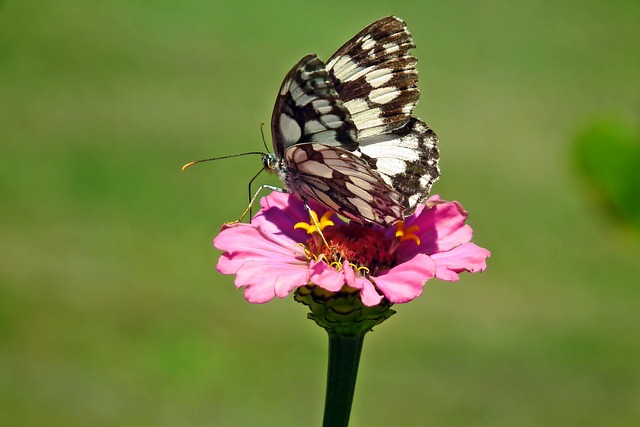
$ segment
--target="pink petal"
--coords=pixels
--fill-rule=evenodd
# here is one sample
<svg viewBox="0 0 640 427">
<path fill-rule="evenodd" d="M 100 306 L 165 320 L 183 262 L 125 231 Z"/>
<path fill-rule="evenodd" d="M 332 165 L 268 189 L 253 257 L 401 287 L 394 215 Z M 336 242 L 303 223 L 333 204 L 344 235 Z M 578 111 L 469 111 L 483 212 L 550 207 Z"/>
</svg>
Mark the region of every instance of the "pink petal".
<svg viewBox="0 0 640 427">
<path fill-rule="evenodd" d="M 249 260 L 279 260 L 284 262 L 307 259 L 303 249 L 288 237 L 280 235 L 276 236 L 265 233 L 260 229 L 250 224 L 239 224 L 225 226 L 215 239 L 213 243 L 216 248 L 225 252 L 218 262 L 218 270 L 224 274 L 235 274 L 244 263 Z"/>
<path fill-rule="evenodd" d="M 294 195 L 286 193 L 273 192 L 260 200 L 261 210 L 251 219 L 251 225 L 262 228 L 267 234 L 283 235 L 298 242 L 305 242 L 309 237 L 304 229 L 294 229 L 294 225 L 300 222 L 309 223 L 310 220 L 309 213 L 302 200 Z M 314 210 L 320 217 L 328 210 L 314 201 L 308 201 L 309 207 Z M 343 222 L 336 216 L 333 217 L 334 222 Z"/>
<path fill-rule="evenodd" d="M 236 287 L 246 287 L 245 292 L 245 297 L 249 302 L 256 303 L 263 303 L 272 299 L 276 296 L 283 298 L 287 296 L 294 288 L 306 285 L 308 282 L 309 271 L 307 265 L 302 263 L 296 264 L 292 263 L 288 264 L 279 262 L 247 261 L 237 272 L 235 282 Z"/>
<path fill-rule="evenodd" d="M 399 265 L 393 268 L 381 276 L 373 277 L 376 286 L 384 295 L 388 300 L 394 303 L 405 303 L 421 295 L 423 286 L 426 281 L 434 277 L 436 270 L 436 265 L 429 255 L 422 254 L 418 254 L 414 258 Z"/>
<path fill-rule="evenodd" d="M 364 305 L 369 307 L 377 305 L 382 301 L 383 296 L 379 294 L 372 282 L 367 279 L 363 277 L 356 278 L 356 283 L 361 291 L 360 294 L 361 300 Z"/>
<path fill-rule="evenodd" d="M 292 240 L 296 242 L 303 242 L 308 238 L 304 229 L 294 229 L 294 225 L 299 222 L 309 222 L 309 215 L 302 201 L 298 198 L 289 194 L 273 192 L 269 195 L 260 199 L 261 209 L 251 220 L 251 226 L 258 227 L 264 230 L 265 234 L 275 236 L 281 236 Z"/>
<path fill-rule="evenodd" d="M 442 202 L 437 195 L 428 200 L 426 206 L 421 205 L 416 209 L 415 214 L 406 218 L 406 226 L 418 225 L 419 230 L 416 234 L 420 239 L 420 245 L 410 245 L 408 241 L 400 247 L 398 251 L 402 259 L 409 259 L 419 253 L 432 254 L 453 249 L 455 247 L 470 241 L 472 237 L 472 228 L 465 224 L 468 214 L 458 202 Z"/>
<path fill-rule="evenodd" d="M 466 243 L 449 251 L 439 253 L 431 255 L 436 264 L 436 277 L 442 280 L 451 281 L 457 281 L 459 278 L 457 273 L 467 271 L 472 273 L 484 271 L 487 267 L 486 260 L 490 255 L 489 251 L 472 243 Z"/>
<path fill-rule="evenodd" d="M 262 303 L 268 301 L 277 296 L 282 298 L 288 295 L 294 288 L 308 284 L 309 278 L 309 263 L 304 251 L 292 237 L 290 233 L 268 231 L 254 223 L 248 224 L 241 223 L 223 226 L 221 231 L 214 241 L 214 246 L 224 252 L 220 257 L 216 269 L 223 274 L 236 274 L 235 284 L 238 288 L 245 287 L 245 298 L 251 303 Z M 284 202 L 282 197 L 268 198 L 266 204 L 275 199 L 275 204 L 267 209 L 279 210 L 278 203 Z M 288 210 L 294 218 L 295 211 Z"/>
<path fill-rule="evenodd" d="M 345 283 L 344 274 L 336 270 L 322 261 L 312 261 L 310 263 L 310 274 L 309 281 L 314 284 L 327 290 L 332 292 L 336 292 L 340 291 Z"/>
<path fill-rule="evenodd" d="M 367 279 L 361 276 L 355 274 L 353 267 L 346 261 L 343 264 L 343 270 L 346 284 L 352 288 L 360 290 L 360 297 L 363 304 L 370 307 L 379 304 L 383 297 L 378 292 L 372 283 Z"/>
</svg>

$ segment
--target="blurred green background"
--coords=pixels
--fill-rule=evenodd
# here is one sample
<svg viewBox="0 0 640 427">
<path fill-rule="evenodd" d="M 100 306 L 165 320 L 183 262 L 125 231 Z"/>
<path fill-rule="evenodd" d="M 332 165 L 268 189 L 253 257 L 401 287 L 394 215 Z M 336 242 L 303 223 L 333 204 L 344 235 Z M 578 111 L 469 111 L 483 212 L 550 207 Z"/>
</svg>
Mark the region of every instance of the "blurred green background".
<svg viewBox="0 0 640 427">
<path fill-rule="evenodd" d="M 228 278 L 214 272 L 218 253 L 209 243 L 223 221 L 235 219 L 246 206 L 246 184 L 261 165 L 257 157 L 230 159 L 179 173 L 180 166 L 190 160 L 262 149 L 258 123 L 269 121 L 275 95 L 286 72 L 304 54 L 315 52 L 325 59 L 346 40 L 375 19 L 391 14 L 405 18 L 416 41 L 423 98 L 416 112 L 440 135 L 443 175 L 433 192 L 461 202 L 469 212 L 477 243 L 493 251 L 486 273 L 464 276 L 459 283 L 429 282 L 422 297 L 407 305 L 366 339 L 351 426 L 628 426 L 640 424 L 640 244 L 634 223 L 608 209 L 606 192 L 590 179 L 601 155 L 575 156 L 593 122 L 613 123 L 637 140 L 640 99 L 640 3 L 635 0 L 498 1 L 258 2 L 113 0 L 109 2 L 4 0 L 0 6 L 0 424 L 6 426 L 320 426 L 326 365 L 326 333 L 306 319 L 306 308 L 290 299 L 250 306 Z M 607 152 L 607 138 L 600 139 L 600 153 Z M 637 183 L 640 164 L 630 172 Z"/>
</svg>

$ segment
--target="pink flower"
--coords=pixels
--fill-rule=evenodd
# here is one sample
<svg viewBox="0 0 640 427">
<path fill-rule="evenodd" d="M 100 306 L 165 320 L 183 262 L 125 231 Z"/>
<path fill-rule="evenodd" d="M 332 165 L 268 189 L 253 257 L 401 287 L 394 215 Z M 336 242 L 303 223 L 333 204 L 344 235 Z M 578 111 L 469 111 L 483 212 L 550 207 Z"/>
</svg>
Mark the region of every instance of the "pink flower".
<svg viewBox="0 0 640 427">
<path fill-rule="evenodd" d="M 330 292 L 349 291 L 358 292 L 364 305 L 373 307 L 385 299 L 392 303 L 405 303 L 420 295 L 425 282 L 434 277 L 448 281 L 457 281 L 460 271 L 479 272 L 485 269 L 489 251 L 470 242 L 472 235 L 471 227 L 465 224 L 467 214 L 457 202 L 444 202 L 437 195 L 430 198 L 402 223 L 386 228 L 376 225 L 365 225 L 344 222 L 336 216 L 330 221 L 332 213 L 311 201 L 308 205 L 322 218 L 316 220 L 329 246 L 322 239 L 301 200 L 292 195 L 275 192 L 261 200 L 261 209 L 249 223 L 226 224 L 214 241 L 214 246 L 223 251 L 216 268 L 223 274 L 236 274 L 235 285 L 239 288 L 244 287 L 245 298 L 251 303 L 265 303 L 276 296 L 283 298 L 299 287 L 316 286 Z"/>
</svg>

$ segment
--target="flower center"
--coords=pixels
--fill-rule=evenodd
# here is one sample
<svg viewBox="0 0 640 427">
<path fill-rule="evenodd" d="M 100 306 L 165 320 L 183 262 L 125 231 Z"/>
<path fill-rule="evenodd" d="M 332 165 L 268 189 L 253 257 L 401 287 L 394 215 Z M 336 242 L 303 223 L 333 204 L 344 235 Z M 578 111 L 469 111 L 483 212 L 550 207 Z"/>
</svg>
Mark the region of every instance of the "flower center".
<svg viewBox="0 0 640 427">
<path fill-rule="evenodd" d="M 346 225 L 340 225 L 326 229 L 323 232 L 329 246 L 327 246 L 317 239 L 310 239 L 307 243 L 310 251 L 318 256 L 323 255 L 331 263 L 336 263 L 340 266 L 346 260 L 357 269 L 366 271 L 372 274 L 379 270 L 389 268 L 395 264 L 396 257 L 391 250 L 392 244 L 381 230 L 368 226 L 351 223 Z"/>
<path fill-rule="evenodd" d="M 326 211 L 320 219 L 315 211 L 310 210 L 310 223 L 299 222 L 294 225 L 294 229 L 304 229 L 310 237 L 304 244 L 300 243 L 304 248 L 308 258 L 321 259 L 338 269 L 342 267 L 344 261 L 348 262 L 361 274 L 372 274 L 392 267 L 397 264 L 396 250 L 403 241 L 411 241 L 420 246 L 420 240 L 416 233 L 420 229 L 415 224 L 406 228 L 403 221 L 397 222 L 396 227 L 395 238 L 390 240 L 381 229 L 352 222 L 335 226 L 331 218 L 335 214 L 331 211 Z"/>
<path fill-rule="evenodd" d="M 395 251 L 401 243 L 406 240 L 412 241 L 419 245 L 420 240 L 415 233 L 420 229 L 416 226 L 405 227 L 402 221 L 396 225 L 395 239 L 390 240 L 382 230 L 353 222 L 346 224 L 335 226 L 331 218 L 334 212 L 328 211 L 320 219 L 315 211 L 310 211 L 310 223 L 300 222 L 295 224 L 293 229 L 305 229 L 310 238 L 302 245 L 309 258 L 320 259 L 339 269 L 346 260 L 361 274 L 374 274 L 379 271 L 390 268 L 396 264 L 396 258 Z"/>
</svg>

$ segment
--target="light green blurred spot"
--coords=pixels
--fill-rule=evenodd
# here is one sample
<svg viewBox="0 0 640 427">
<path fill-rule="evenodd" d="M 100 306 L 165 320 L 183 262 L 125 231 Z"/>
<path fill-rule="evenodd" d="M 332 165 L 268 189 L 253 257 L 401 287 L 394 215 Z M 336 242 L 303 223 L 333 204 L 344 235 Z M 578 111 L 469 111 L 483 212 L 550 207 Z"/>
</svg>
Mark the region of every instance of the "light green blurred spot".
<svg viewBox="0 0 640 427">
<path fill-rule="evenodd" d="M 640 133 L 637 128 L 621 120 L 610 119 L 594 121 L 578 134 L 575 141 L 574 159 L 581 176 L 594 191 L 600 204 L 620 218 L 640 229 Z"/>
</svg>

